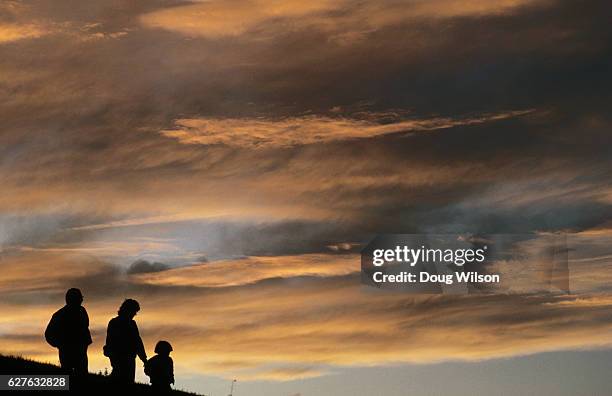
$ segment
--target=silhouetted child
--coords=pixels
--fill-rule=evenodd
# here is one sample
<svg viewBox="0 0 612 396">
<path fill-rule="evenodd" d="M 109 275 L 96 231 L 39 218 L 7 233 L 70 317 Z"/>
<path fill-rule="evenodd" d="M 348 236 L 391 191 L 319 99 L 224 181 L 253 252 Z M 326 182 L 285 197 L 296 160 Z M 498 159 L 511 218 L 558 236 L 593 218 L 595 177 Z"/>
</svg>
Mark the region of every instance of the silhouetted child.
<svg viewBox="0 0 612 396">
<path fill-rule="evenodd" d="M 173 360 L 169 355 L 173 349 L 169 342 L 165 341 L 160 341 L 156 344 L 155 351 L 156 355 L 151 358 L 146 362 L 144 370 L 146 375 L 150 377 L 150 382 L 155 392 L 161 393 L 168 392 L 171 390 L 170 384 L 174 384 Z"/>
</svg>

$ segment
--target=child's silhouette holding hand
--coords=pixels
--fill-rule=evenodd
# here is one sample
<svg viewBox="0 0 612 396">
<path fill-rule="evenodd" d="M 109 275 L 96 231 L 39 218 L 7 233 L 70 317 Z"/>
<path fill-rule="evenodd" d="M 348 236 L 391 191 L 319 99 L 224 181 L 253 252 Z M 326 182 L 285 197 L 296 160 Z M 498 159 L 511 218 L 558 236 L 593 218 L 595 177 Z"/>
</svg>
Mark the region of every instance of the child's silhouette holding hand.
<svg viewBox="0 0 612 396">
<path fill-rule="evenodd" d="M 171 388 L 170 384 L 174 384 L 173 360 L 169 355 L 173 349 L 169 342 L 165 341 L 160 341 L 156 344 L 155 351 L 156 355 L 149 359 L 145 365 L 145 374 L 150 377 L 150 381 L 154 390 L 157 392 L 169 392 Z"/>
</svg>

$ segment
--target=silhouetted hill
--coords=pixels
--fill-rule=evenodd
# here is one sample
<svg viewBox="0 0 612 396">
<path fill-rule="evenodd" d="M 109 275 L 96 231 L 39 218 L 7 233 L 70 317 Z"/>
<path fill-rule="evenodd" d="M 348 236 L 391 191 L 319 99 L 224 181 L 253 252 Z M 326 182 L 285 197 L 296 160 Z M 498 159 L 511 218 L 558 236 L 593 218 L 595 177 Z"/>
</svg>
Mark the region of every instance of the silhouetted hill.
<svg viewBox="0 0 612 396">
<path fill-rule="evenodd" d="M 117 389 L 111 381 L 109 377 L 96 374 L 88 374 L 83 383 L 79 385 L 79 389 L 73 389 L 73 394 L 98 396 L 99 395 L 109 396 L 122 395 L 151 395 L 152 391 L 149 385 L 139 383 L 135 384 L 128 389 Z M 0 355 L 0 374 L 4 375 L 35 374 L 62 374 L 60 367 L 52 364 L 42 363 L 19 357 Z M 198 395 L 194 393 L 175 390 L 170 395 L 177 396 Z M 35 394 L 40 395 L 42 391 L 35 391 L 29 392 L 23 391 L 19 391 L 18 395 Z M 63 393 L 60 391 L 47 391 L 59 395 Z"/>
</svg>

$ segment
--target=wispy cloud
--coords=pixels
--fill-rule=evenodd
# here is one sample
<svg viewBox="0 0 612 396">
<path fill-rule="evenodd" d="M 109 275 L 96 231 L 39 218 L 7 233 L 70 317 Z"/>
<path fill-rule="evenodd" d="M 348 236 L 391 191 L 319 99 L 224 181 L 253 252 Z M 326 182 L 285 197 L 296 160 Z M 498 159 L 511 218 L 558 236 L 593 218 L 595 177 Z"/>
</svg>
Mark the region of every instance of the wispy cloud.
<svg viewBox="0 0 612 396">
<path fill-rule="evenodd" d="M 174 356 L 180 371 L 255 379 L 284 380 L 322 375 L 344 367 L 394 364 L 402 362 L 427 363 L 451 360 L 475 361 L 556 350 L 612 346 L 610 335 L 612 301 L 602 288 L 609 287 L 611 274 L 609 261 L 578 262 L 570 260 L 570 273 L 581 295 L 416 296 L 364 288 L 359 282 L 359 257 L 353 254 L 321 254 L 248 258 L 215 262 L 151 273 L 127 275 L 100 261 L 76 252 L 22 252 L 18 255 L 2 255 L 3 278 L 0 285 L 4 298 L 0 303 L 1 319 L 0 350 L 41 358 L 55 358 L 40 336 L 50 315 L 62 302 L 65 288 L 82 287 L 94 332 L 91 360 L 93 370 L 107 366 L 108 362 L 100 352 L 106 324 L 124 297 L 137 298 L 143 307 L 137 319 L 147 347 L 151 348 L 158 339 L 169 339 L 174 347 Z M 593 253 L 592 244 L 598 244 L 594 254 L 603 255 L 604 248 L 610 249 L 609 238 L 578 235 L 579 243 L 569 254 L 579 257 Z M 45 269 L 54 268 L 50 275 Z"/>
<path fill-rule="evenodd" d="M 294 0 L 288 1 L 266 0 L 227 2 L 214 0 L 210 1 L 200 1 L 187 5 L 147 13 L 140 18 L 145 27 L 165 29 L 192 36 L 201 36 L 212 39 L 233 36 L 240 36 L 248 33 L 256 35 L 264 31 L 266 26 L 280 21 L 294 30 L 309 27 L 314 29 L 343 31 L 343 35 L 352 35 L 387 27 L 418 18 L 444 18 L 472 16 L 495 15 L 508 13 L 522 6 L 543 3 L 539 0 L 506 0 L 493 2 L 484 0 L 472 1 L 454 0 L 410 1 L 398 3 L 391 1 L 370 2 L 315 0 L 306 3 Z"/>
<path fill-rule="evenodd" d="M 109 228 L 128 227 L 145 225 L 166 223 L 179 222 L 187 220 L 210 220 L 219 219 L 225 217 L 222 213 L 211 217 L 200 217 L 194 214 L 175 214 L 173 215 L 155 216 L 112 221 L 104 223 L 84 225 L 84 226 L 71 227 L 70 230 L 75 231 L 96 230 L 100 230 Z"/>
<path fill-rule="evenodd" d="M 143 308 L 137 317 L 149 350 L 162 337 L 174 343 L 178 373 L 284 379 L 323 375 L 345 366 L 452 360 L 477 360 L 571 348 L 610 346 L 610 258 L 607 223 L 612 217 L 610 154 L 609 1 L 504 0 L 226 1 L 114 1 L 16 1 L 0 1 L 0 176 L 2 191 L 0 195 L 0 350 L 56 361 L 57 355 L 41 336 L 50 314 L 61 305 L 66 287 L 83 288 L 95 338 L 90 354 L 93 370 L 109 366 L 100 352 L 106 324 L 126 296 L 140 299 Z M 475 232 L 584 231 L 585 241 L 570 259 L 571 290 L 581 296 L 416 297 L 368 292 L 359 286 L 354 245 L 380 231 L 435 232 Z M 143 269 L 160 269 L 200 262 L 207 256 L 209 263 L 138 275 L 124 271 L 135 260 L 148 260 Z"/>
<path fill-rule="evenodd" d="M 220 144 L 236 147 L 258 148 L 285 147 L 340 141 L 352 139 L 369 138 L 402 132 L 428 131 L 444 129 L 465 125 L 473 125 L 525 115 L 534 112 L 534 110 L 517 110 L 491 114 L 485 114 L 475 117 L 453 118 L 436 118 L 398 121 L 382 124 L 369 119 L 365 120 L 346 118 L 335 118 L 323 116 L 306 116 L 274 120 L 270 119 L 239 119 L 205 118 L 179 119 L 175 121 L 176 128 L 159 132 L 165 136 L 178 139 L 180 143 L 209 145 Z"/>
<path fill-rule="evenodd" d="M 4 43 L 8 43 L 20 40 L 37 38 L 49 33 L 49 30 L 39 25 L 33 24 L 4 24 L 0 22 L 0 44 Z"/>
<path fill-rule="evenodd" d="M 265 279 L 286 278 L 305 276 L 316 276 L 320 277 L 341 276 L 359 272 L 359 256 L 352 254 L 339 255 L 319 254 L 307 254 L 295 256 L 251 257 L 235 260 L 226 260 L 168 270 L 163 273 L 149 273 L 141 275 L 134 275 L 134 281 L 155 285 L 182 286 L 215 287 L 224 287 L 251 284 Z"/>
</svg>

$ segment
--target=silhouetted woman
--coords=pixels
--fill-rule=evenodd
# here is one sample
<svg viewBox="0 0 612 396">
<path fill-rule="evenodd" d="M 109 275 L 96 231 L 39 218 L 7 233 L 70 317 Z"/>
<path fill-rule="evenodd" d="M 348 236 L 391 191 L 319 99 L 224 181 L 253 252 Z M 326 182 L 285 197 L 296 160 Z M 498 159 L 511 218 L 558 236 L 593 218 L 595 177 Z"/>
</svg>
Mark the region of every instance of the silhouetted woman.
<svg viewBox="0 0 612 396">
<path fill-rule="evenodd" d="M 126 384 L 133 383 L 135 379 L 135 359 L 137 355 L 146 364 L 147 358 L 143 343 L 138 330 L 137 324 L 133 319 L 140 309 L 138 302 L 132 299 L 126 299 L 122 304 L 118 312 L 118 316 L 110 320 L 107 330 L 106 344 L 104 347 L 104 355 L 110 358 L 112 369 L 111 377 L 117 382 Z"/>
</svg>

